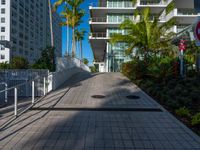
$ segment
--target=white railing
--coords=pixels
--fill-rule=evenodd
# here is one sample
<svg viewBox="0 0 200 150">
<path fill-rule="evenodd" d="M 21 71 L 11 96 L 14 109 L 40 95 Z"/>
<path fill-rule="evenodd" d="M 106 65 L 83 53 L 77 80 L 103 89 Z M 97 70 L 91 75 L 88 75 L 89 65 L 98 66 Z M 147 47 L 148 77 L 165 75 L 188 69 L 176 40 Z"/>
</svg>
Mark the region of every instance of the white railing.
<svg viewBox="0 0 200 150">
<path fill-rule="evenodd" d="M 46 95 L 48 90 L 48 92 L 49 92 L 47 84 L 48 80 L 49 79 L 46 76 L 42 77 L 31 80 L 28 81 L 12 87 L 7 88 L 7 83 L 4 83 L 6 87 L 5 90 L 0 91 L 0 95 L 1 93 L 5 93 L 5 102 L 8 103 L 8 96 L 9 96 L 9 100 L 12 100 L 13 97 L 14 101 L 14 115 L 17 116 L 18 116 L 18 107 L 22 102 L 21 100 L 19 104 L 19 101 L 22 97 L 18 94 L 20 89 L 27 85 L 31 85 L 31 94 L 32 95 L 23 97 L 24 100 L 24 97 L 26 101 L 24 102 L 29 102 L 29 104 L 34 105 L 36 101 L 36 96 L 38 97 L 42 97 Z M 39 89 L 43 91 L 43 95 L 38 96 L 38 94 L 36 94 L 36 89 Z M 20 113 L 22 113 L 31 105 L 25 105 L 28 107 L 20 108 Z M 40 81 L 43 80 L 42 83 L 44 84 L 38 84 L 38 81 Z M 9 94 L 7 93 L 12 93 L 13 91 L 14 93 L 9 95 Z"/>
<path fill-rule="evenodd" d="M 107 23 L 121 23 L 126 20 L 136 21 L 136 19 L 138 19 L 133 16 L 129 17 L 128 15 L 128 17 L 124 16 L 123 17 L 119 16 L 114 16 L 113 18 L 109 17 L 95 17 L 90 19 L 91 24 L 92 23 L 96 22 L 100 23 L 98 22 Z"/>
<path fill-rule="evenodd" d="M 48 73 L 48 69 L 47 71 L 46 69 L 47 73 L 41 74 L 37 74 L 37 73 L 33 71 L 31 77 L 27 80 L 21 80 L 21 75 L 25 74 L 20 70 L 16 71 L 8 70 L 9 71 L 3 70 L 1 76 L 1 80 L 7 81 L 5 82 L 1 82 L 0 85 L 4 85 L 6 89 L 2 90 L 0 88 L 0 102 L 4 101 L 5 105 L 6 106 L 2 105 L 0 111 L 0 112 L 5 118 L 8 113 L 10 117 L 11 116 L 13 111 L 14 116 L 18 117 L 17 116 L 23 113 L 33 106 L 34 104 L 40 100 L 46 95 L 53 90 L 57 89 L 59 87 L 65 82 L 73 75 L 79 72 L 84 71 L 90 72 L 90 68 L 86 65 L 80 60 L 76 58 L 70 58 L 72 57 L 67 58 L 57 58 L 57 71 L 55 72 Z M 20 84 L 10 84 L 10 81 L 16 83 L 18 83 L 14 81 L 19 79 L 24 82 L 20 82 Z M 23 71 L 26 72 L 26 76 L 30 76 L 32 71 L 26 70 Z M 13 80 L 12 77 L 11 80 L 7 79 L 5 80 L 5 78 L 9 78 L 9 75 L 13 76 Z M 14 85 L 9 87 L 8 86 L 8 85 Z M 2 123 L 1 121 L 0 125 L 1 127 Z M 12 73 L 13 71 L 15 73 L 13 74 Z M 2 94 L 4 95 L 2 98 Z M 40 70 L 37 71 L 40 72 Z M 18 79 L 17 77 L 18 74 Z"/>
<path fill-rule="evenodd" d="M 99 1 L 98 3 L 90 3 L 90 7 L 103 8 L 133 8 L 135 6 L 133 2 L 129 1 L 121 1 L 111 2 L 113 1 L 103 2 Z"/>
<path fill-rule="evenodd" d="M 176 16 L 195 16 L 199 15 L 200 17 L 200 13 L 199 13 L 193 9 L 180 9 L 174 8 L 176 9 L 173 9 L 170 13 L 166 15 L 166 14 L 165 10 L 164 13 L 160 16 L 162 16 L 162 20 L 164 21 L 168 21 L 172 18 Z"/>
</svg>

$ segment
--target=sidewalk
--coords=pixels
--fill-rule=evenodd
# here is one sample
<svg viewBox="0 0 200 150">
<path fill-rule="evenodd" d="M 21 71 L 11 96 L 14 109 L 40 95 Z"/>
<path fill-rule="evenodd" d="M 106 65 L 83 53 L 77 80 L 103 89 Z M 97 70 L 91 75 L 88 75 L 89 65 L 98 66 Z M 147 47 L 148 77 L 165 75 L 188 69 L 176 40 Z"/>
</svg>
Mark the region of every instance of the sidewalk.
<svg viewBox="0 0 200 150">
<path fill-rule="evenodd" d="M 59 89 L 56 91 L 51 93 L 40 102 L 34 106 L 34 108 L 21 116 L 1 131 L 0 138 L 0 149 L 7 150 L 12 148 L 15 149 L 42 149 L 89 150 L 112 150 L 116 149 L 139 150 L 179 150 L 200 150 L 200 138 L 176 119 L 152 99 L 126 78 L 119 73 L 108 73 L 91 75 L 87 73 L 81 73 L 74 76 Z M 138 99 L 127 99 L 129 95 L 139 96 Z M 95 95 L 106 96 L 103 98 L 91 98 Z"/>
</svg>

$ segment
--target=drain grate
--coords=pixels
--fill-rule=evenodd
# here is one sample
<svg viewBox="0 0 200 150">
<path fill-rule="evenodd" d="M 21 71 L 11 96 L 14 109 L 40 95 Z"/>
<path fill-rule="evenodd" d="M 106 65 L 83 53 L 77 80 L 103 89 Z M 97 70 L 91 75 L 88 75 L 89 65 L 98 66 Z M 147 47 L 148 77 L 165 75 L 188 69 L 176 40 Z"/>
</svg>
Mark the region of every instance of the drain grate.
<svg viewBox="0 0 200 150">
<path fill-rule="evenodd" d="M 106 97 L 107 96 L 101 95 L 94 95 L 90 97 L 93 97 L 91 98 L 102 99 Z"/>
<path fill-rule="evenodd" d="M 140 97 L 136 95 L 129 95 L 127 96 L 126 97 L 126 98 L 131 99 L 140 99 Z"/>
</svg>

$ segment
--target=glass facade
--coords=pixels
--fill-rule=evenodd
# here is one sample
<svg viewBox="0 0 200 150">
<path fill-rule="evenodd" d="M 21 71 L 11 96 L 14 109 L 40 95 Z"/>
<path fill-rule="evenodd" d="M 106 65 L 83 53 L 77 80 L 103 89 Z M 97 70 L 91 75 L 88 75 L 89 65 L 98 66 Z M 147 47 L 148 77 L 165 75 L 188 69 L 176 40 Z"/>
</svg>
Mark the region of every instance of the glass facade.
<svg viewBox="0 0 200 150">
<path fill-rule="evenodd" d="M 122 42 L 117 42 L 119 43 L 113 44 L 108 43 L 107 48 L 108 46 L 108 71 L 111 72 L 119 72 L 121 70 L 121 66 L 123 62 L 127 61 L 129 58 L 125 56 L 125 50 L 127 47 L 126 43 Z"/>
<path fill-rule="evenodd" d="M 200 0 L 194 0 L 194 6 L 196 11 L 199 12 L 200 12 Z"/>
</svg>

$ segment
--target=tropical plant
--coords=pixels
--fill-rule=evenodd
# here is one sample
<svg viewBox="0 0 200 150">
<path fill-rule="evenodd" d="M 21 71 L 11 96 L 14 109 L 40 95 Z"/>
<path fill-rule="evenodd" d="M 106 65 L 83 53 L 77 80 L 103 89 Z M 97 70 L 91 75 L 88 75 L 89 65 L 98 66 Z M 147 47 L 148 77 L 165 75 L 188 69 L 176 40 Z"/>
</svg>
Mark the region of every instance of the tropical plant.
<svg viewBox="0 0 200 150">
<path fill-rule="evenodd" d="M 75 34 L 75 30 L 78 25 L 80 25 L 81 21 L 81 19 L 84 15 L 85 14 L 84 10 L 80 8 L 80 5 L 85 1 L 83 0 L 57 0 L 54 4 L 54 10 L 55 10 L 60 6 L 64 4 L 65 4 L 65 8 L 64 12 L 61 13 L 61 15 L 64 15 L 67 21 L 62 23 L 63 25 L 67 25 L 72 28 L 72 55 L 74 58 L 76 51 L 76 43 Z"/>
<path fill-rule="evenodd" d="M 80 49 L 80 58 L 82 61 L 83 57 L 83 51 L 82 42 L 84 39 L 84 37 L 86 32 L 83 28 L 82 30 L 78 31 L 80 30 L 75 30 L 75 38 Z"/>
<path fill-rule="evenodd" d="M 171 40 L 175 33 L 167 31 L 172 27 L 175 23 L 173 19 L 161 25 L 159 25 L 159 20 L 155 17 L 153 21 L 152 22 L 150 14 L 150 10 L 149 8 L 145 8 L 142 13 L 141 16 L 141 21 L 137 22 L 130 20 L 126 20 L 120 25 L 120 29 L 128 31 L 126 32 L 128 33 L 124 35 L 122 34 L 113 34 L 111 39 L 111 43 L 122 42 L 123 42 L 127 43 L 128 47 L 126 51 L 128 55 L 132 54 L 134 48 L 137 48 L 136 56 L 143 56 L 145 60 L 146 60 L 148 56 L 157 55 L 164 55 L 164 54 L 172 49 L 171 45 Z"/>
<path fill-rule="evenodd" d="M 32 66 L 33 69 L 47 69 L 52 72 L 54 72 L 56 68 L 54 54 L 55 48 L 53 47 L 48 47 L 42 51 L 41 58 L 38 59 Z"/>
<path fill-rule="evenodd" d="M 0 63 L 0 69 L 10 69 L 10 64 L 7 62 L 4 62 Z"/>
<path fill-rule="evenodd" d="M 194 125 L 200 125 L 200 113 L 195 114 L 193 117 L 192 115 L 192 119 L 191 124 Z"/>
<path fill-rule="evenodd" d="M 82 60 L 85 65 L 88 65 L 89 61 L 87 60 L 89 59 L 83 58 L 83 60 Z"/>
<path fill-rule="evenodd" d="M 11 69 L 28 69 L 29 68 L 29 64 L 28 60 L 23 57 L 20 56 L 16 56 L 12 58 L 10 65 Z"/>
<path fill-rule="evenodd" d="M 176 110 L 176 114 L 181 117 L 190 117 L 190 110 L 189 109 L 185 107 L 182 107 Z"/>
<path fill-rule="evenodd" d="M 194 69 L 193 66 L 196 62 L 196 71 L 199 72 L 199 66 L 198 62 L 200 51 L 200 47 L 196 46 L 195 41 L 192 41 L 190 42 L 185 43 L 187 44 L 187 49 L 185 53 L 185 58 L 186 60 L 189 64 L 191 66 L 192 70 Z"/>
</svg>

